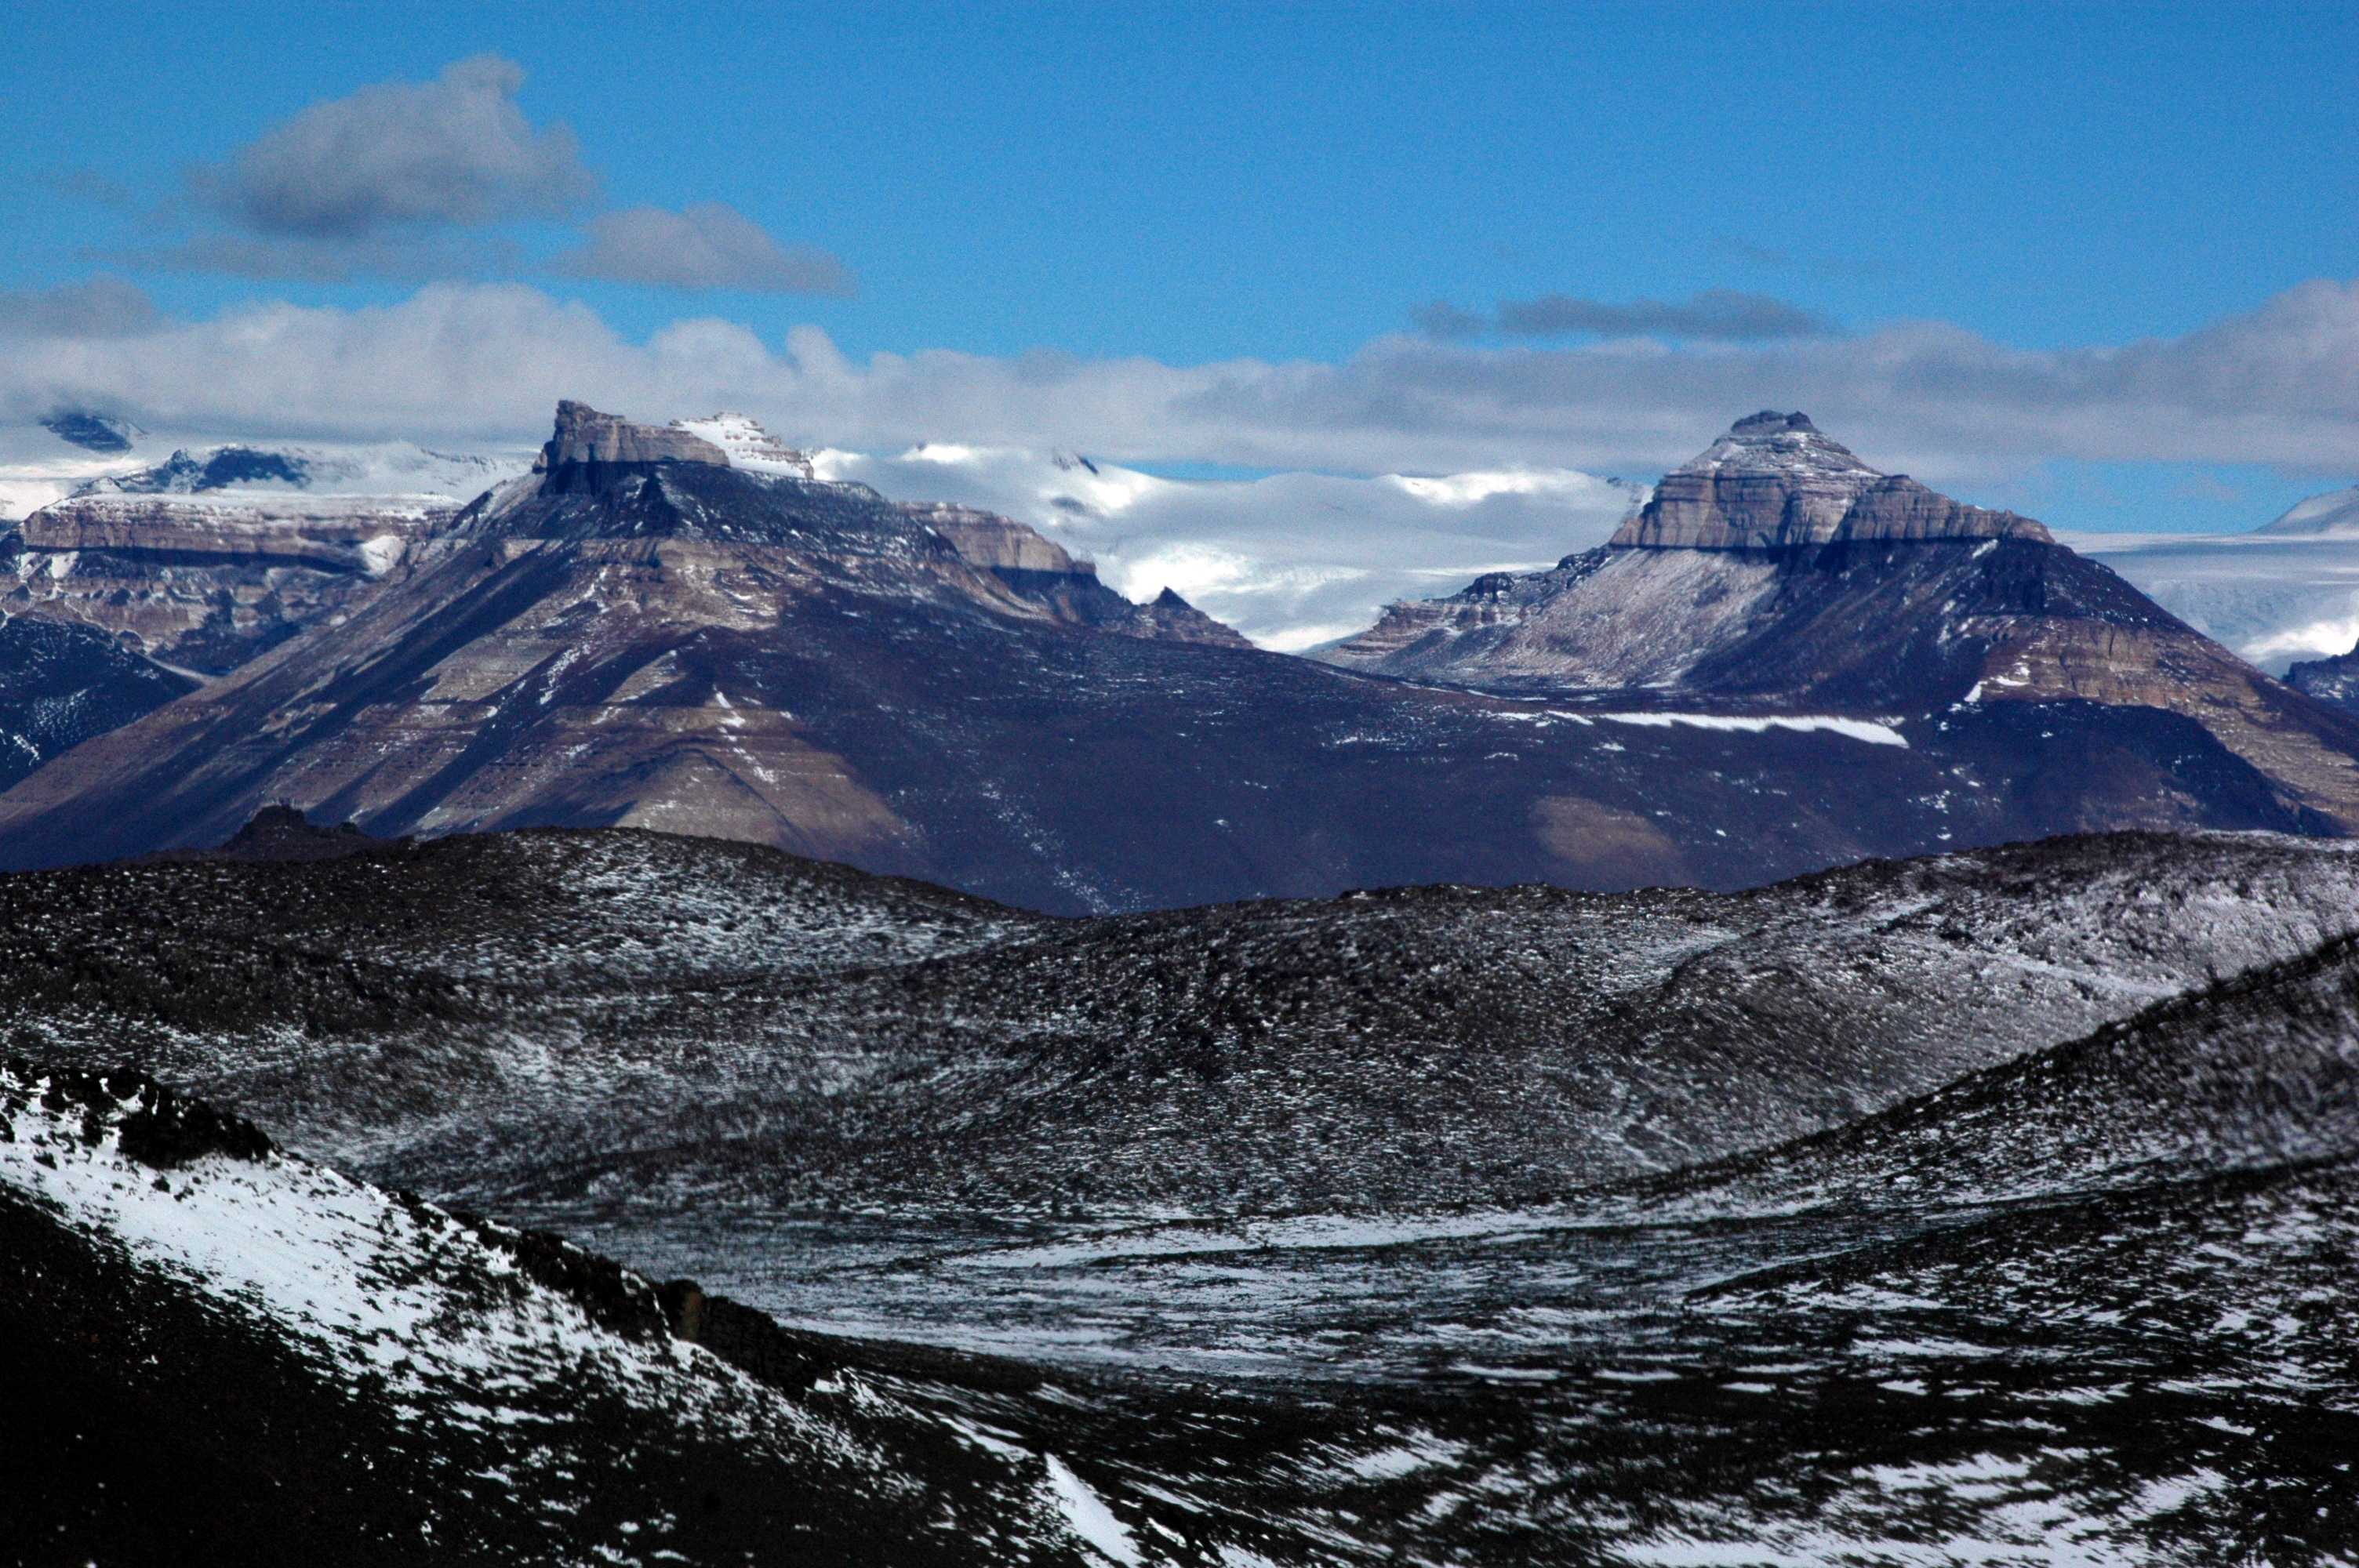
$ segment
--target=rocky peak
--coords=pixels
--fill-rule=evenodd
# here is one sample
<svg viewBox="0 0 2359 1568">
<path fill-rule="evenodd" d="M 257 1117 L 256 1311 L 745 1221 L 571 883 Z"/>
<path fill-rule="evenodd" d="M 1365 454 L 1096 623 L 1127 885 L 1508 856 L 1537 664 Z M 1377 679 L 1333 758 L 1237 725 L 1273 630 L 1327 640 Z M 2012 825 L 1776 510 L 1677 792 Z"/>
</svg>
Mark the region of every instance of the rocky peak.
<svg viewBox="0 0 2359 1568">
<path fill-rule="evenodd" d="M 730 456 L 723 448 L 683 428 L 638 425 L 570 399 L 558 403 L 552 436 L 535 465 L 536 471 L 553 471 L 572 464 L 648 464 L 672 462 L 730 466 Z"/>
<path fill-rule="evenodd" d="M 1886 475 L 1820 431 L 1804 413 L 1765 410 L 1740 420 L 1702 453 L 1667 475 L 1649 501 L 1620 527 L 1610 544 L 1625 548 L 1763 549 L 1843 541 L 2022 538 L 2049 539 L 2045 528 L 2029 519 L 1956 503 L 1902 475 Z"/>
</svg>

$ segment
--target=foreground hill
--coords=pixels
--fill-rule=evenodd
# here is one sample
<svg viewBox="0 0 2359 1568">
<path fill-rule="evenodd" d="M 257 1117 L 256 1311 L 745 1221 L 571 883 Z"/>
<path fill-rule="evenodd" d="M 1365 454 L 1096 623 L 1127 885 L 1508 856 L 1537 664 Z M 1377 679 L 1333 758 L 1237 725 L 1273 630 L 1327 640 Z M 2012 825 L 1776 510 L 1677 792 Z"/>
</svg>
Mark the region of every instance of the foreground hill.
<svg viewBox="0 0 2359 1568">
<path fill-rule="evenodd" d="M 832 1205 L 1112 1214 L 1263 1212 L 1538 1199 L 1585 1184 L 1724 1156 L 1832 1126 L 2352 929 L 2359 860 L 2344 845 L 2267 837 L 2107 836 L 1844 869 L 1738 895 L 1429 888 L 1088 920 L 1055 920 L 747 846 L 634 832 L 536 832 L 387 844 L 272 815 L 220 858 L 0 878 L 0 1029 L 44 1054 L 103 1068 L 128 1061 L 234 1106 L 293 1145 L 369 1176 L 471 1202 Z"/>
<path fill-rule="evenodd" d="M 270 1150 L 256 1131 L 125 1073 L 100 1079 L 15 1065 L 0 1075 L 1 1390 L 39 1420 L 0 1422 L 0 1519 L 19 1560 L 433 1561 L 487 1551 L 505 1562 L 1033 1562 L 1107 1563 L 1928 1562 L 2333 1564 L 2359 1531 L 2354 1256 L 2359 1256 L 2359 968 L 2348 937 L 2183 995 L 1827 1133 L 1721 1163 L 1527 1206 L 1144 1225 L 1037 1224 L 1016 1247 L 942 1228 L 904 1239 L 866 1214 L 781 1226 L 753 1211 L 699 1207 L 706 1245 L 756 1281 L 771 1313 L 836 1315 L 908 1338 L 1000 1339 L 1047 1368 L 815 1334 L 509 1227 L 462 1218 Z M 662 1261 L 681 1236 L 607 1224 L 637 1262 Z"/>
<path fill-rule="evenodd" d="M 2186 713 L 2053 691 L 2055 700 L 1737 715 L 1641 691 L 1581 705 L 1430 689 L 1246 648 L 1173 597 L 1132 606 L 1028 529 L 957 509 L 896 507 L 861 486 L 821 483 L 720 429 L 640 427 L 569 403 L 535 472 L 480 497 L 352 613 L 248 661 L 221 681 L 51 762 L 0 796 L 0 866 L 59 865 L 223 841 L 261 806 L 280 801 L 386 836 L 542 825 L 647 827 L 767 844 L 1060 913 L 1105 912 L 1407 883 L 1744 886 L 1846 860 L 2120 827 L 2341 832 L 2332 789 L 2291 786 Z"/>
<path fill-rule="evenodd" d="M 1321 655 L 1346 668 L 1516 694 L 1568 694 L 1636 688 L 1750 712 L 1833 710 L 1913 714 L 2072 699 L 2097 705 L 2106 724 L 2139 708 L 2184 714 L 2268 777 L 2288 799 L 2359 828 L 2359 729 L 2350 713 L 2267 677 L 2169 614 L 2110 569 L 2056 544 L 2039 523 L 1954 502 L 1908 478 L 1875 470 L 1799 414 L 1763 413 L 1740 422 L 1709 449 L 1670 474 L 1608 545 L 1532 576 L 1487 575 L 1453 598 L 1395 605 L 1378 625 Z"/>
</svg>

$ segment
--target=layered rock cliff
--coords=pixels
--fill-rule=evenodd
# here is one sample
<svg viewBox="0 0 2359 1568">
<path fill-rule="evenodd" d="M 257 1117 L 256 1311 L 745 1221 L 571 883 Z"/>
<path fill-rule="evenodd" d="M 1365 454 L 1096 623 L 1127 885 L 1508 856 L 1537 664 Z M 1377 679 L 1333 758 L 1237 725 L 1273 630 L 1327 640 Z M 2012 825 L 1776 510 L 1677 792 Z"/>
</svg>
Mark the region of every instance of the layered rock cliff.
<svg viewBox="0 0 2359 1568">
<path fill-rule="evenodd" d="M 1765 411 L 1739 421 L 1707 450 L 1666 476 L 1645 505 L 1615 533 L 1611 546 L 1650 548 L 1767 549 L 1841 542 L 1951 540 L 2015 537 L 2049 540 L 2043 525 L 2010 513 L 1992 512 L 1954 502 L 1902 475 L 1885 475 L 1818 430 L 1805 414 Z"/>
</svg>

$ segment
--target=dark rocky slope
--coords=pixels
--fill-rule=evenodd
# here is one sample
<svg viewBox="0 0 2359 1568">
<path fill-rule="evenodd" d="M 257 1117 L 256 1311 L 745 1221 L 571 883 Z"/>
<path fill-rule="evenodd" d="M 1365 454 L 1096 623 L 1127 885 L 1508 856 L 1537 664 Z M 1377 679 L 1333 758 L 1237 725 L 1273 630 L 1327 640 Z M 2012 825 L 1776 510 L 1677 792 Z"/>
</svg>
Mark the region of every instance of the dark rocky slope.
<svg viewBox="0 0 2359 1568">
<path fill-rule="evenodd" d="M 5 788 L 84 741 L 114 730 L 194 689 L 201 683 L 125 649 L 115 637 L 98 628 L 0 612 L 0 789 Z"/>
<path fill-rule="evenodd" d="M 2354 1402 L 2359 972 L 2349 938 L 2190 994 L 1834 1132 L 1678 1177 L 1594 1190 L 1542 1208 L 1405 1212 L 1348 1227 L 1298 1221 L 1070 1231 L 1004 1260 L 984 1248 L 837 1267 L 832 1289 L 945 1291 L 970 1329 L 1048 1305 L 1061 1327 L 1134 1322 L 1145 1367 L 1113 1377 L 813 1335 L 532 1234 L 453 1217 L 286 1157 L 127 1074 L 102 1082 L 13 1066 L 0 1080 L 0 1329 L 8 1409 L 43 1416 L 0 1424 L 11 1467 L 0 1510 L 16 1560 L 438 1561 L 488 1551 L 503 1561 L 1223 1563 L 1854 1561 L 1898 1558 L 1931 1542 L 1951 1561 L 2335 1563 L 2359 1527 Z M 177 1130 L 172 1153 L 131 1150 L 139 1118 Z M 881 1252 L 846 1216 L 847 1252 Z"/>
<path fill-rule="evenodd" d="M 2359 860 L 2341 847 L 2279 838 L 2113 836 L 1846 869 L 1737 896 L 1434 888 L 1083 921 L 1051 920 L 746 846 L 635 833 L 541 832 L 388 844 L 308 830 L 277 817 L 217 858 L 0 878 L 0 1039 L 96 1066 L 127 1059 L 237 1106 L 299 1146 L 370 1176 L 472 1202 L 835 1205 L 1112 1213 L 1282 1211 L 1538 1199 L 1586 1183 L 1725 1155 L 1828 1127 L 2351 928 Z"/>
</svg>

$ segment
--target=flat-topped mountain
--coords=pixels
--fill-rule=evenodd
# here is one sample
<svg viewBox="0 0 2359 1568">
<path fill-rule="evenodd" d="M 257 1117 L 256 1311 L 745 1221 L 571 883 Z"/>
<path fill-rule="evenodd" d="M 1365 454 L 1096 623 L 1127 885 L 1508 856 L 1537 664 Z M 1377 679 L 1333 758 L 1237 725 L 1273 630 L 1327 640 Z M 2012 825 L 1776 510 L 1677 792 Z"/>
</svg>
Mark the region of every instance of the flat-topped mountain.
<svg viewBox="0 0 2359 1568">
<path fill-rule="evenodd" d="M 1741 421 L 1699 457 L 1673 471 L 1607 545 L 1532 575 L 1488 574 L 1451 598 L 1393 606 L 1375 627 L 1319 655 L 1345 668 L 1518 695 L 1610 694 L 1757 713 L 1823 710 L 1926 715 L 2002 703 L 2065 701 L 2185 714 L 2273 781 L 2288 799 L 2359 829 L 2359 730 L 2348 715 L 2267 677 L 2165 611 L 2108 568 L 2058 545 L 2038 522 L 1954 502 L 1904 476 L 1882 474 L 1797 414 L 1763 413 Z"/>
</svg>

